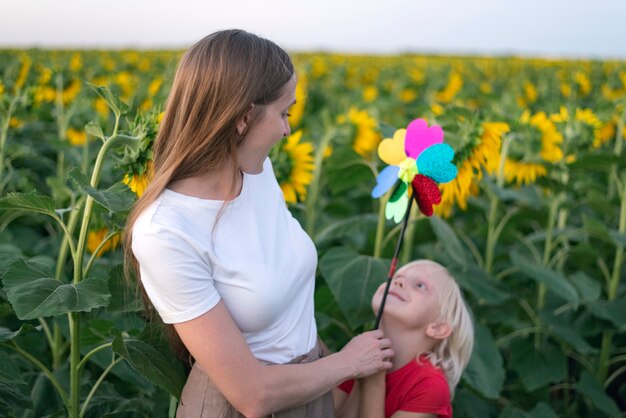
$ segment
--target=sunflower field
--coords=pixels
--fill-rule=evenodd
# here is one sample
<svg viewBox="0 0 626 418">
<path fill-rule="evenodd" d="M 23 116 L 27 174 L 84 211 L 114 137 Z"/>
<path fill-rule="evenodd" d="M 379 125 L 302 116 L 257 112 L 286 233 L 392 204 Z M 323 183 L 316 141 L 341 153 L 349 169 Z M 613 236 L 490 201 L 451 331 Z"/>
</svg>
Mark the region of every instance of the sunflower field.
<svg viewBox="0 0 626 418">
<path fill-rule="evenodd" d="M 387 196 L 374 200 L 370 193 L 384 164 L 376 154 L 379 143 L 418 116 L 445 129 L 445 142 L 454 147 L 458 178 L 441 186 L 442 201 L 431 218 L 412 211 L 399 261 L 430 258 L 446 266 L 457 279 L 472 311 L 476 328 L 474 353 L 453 399 L 454 417 L 626 417 L 626 149 L 626 62 L 403 55 L 371 56 L 293 53 L 298 75 L 297 102 L 291 112 L 292 133 L 269 154 L 289 208 L 316 244 L 319 257 L 315 303 L 319 333 L 331 349 L 338 350 L 355 334 L 372 328 L 374 318 L 369 301 L 375 289 L 385 280 L 400 228 L 384 218 Z M 1 50 L 0 59 L 0 415 L 10 417 L 100 417 L 173 416 L 187 371 L 171 352 L 157 317 L 145 313 L 136 285 L 125 281 L 121 242 L 126 214 L 151 177 L 151 151 L 180 51 L 95 51 Z"/>
</svg>

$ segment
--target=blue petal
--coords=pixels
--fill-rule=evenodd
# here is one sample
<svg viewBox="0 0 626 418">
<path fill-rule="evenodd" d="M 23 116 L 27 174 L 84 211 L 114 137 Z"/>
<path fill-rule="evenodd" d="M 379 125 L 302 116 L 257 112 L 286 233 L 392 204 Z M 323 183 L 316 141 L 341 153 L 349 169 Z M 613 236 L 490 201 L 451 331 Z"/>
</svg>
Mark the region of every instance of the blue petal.
<svg viewBox="0 0 626 418">
<path fill-rule="evenodd" d="M 373 190 L 371 194 L 373 198 L 378 198 L 385 194 L 395 183 L 398 179 L 399 167 L 395 166 L 387 166 L 380 172 L 376 180 L 377 184 Z"/>
<path fill-rule="evenodd" d="M 428 177 L 429 177 L 438 183 L 446 183 L 453 180 L 457 174 L 457 168 L 451 162 L 454 157 L 454 150 L 447 144 L 442 143 L 430 146 L 419 155 L 417 163 L 419 173 Z"/>
</svg>

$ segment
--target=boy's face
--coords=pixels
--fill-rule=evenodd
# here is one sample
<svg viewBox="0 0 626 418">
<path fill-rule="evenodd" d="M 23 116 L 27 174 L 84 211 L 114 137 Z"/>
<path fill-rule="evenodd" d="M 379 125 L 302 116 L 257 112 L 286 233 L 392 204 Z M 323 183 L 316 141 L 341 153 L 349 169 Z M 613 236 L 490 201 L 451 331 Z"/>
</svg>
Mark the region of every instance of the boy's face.
<svg viewBox="0 0 626 418">
<path fill-rule="evenodd" d="M 442 267 L 435 263 L 427 262 L 419 262 L 410 266 L 400 269 L 393 278 L 385 304 L 384 312 L 385 318 L 393 318 L 393 322 L 400 322 L 412 329 L 425 329 L 428 325 L 437 321 L 441 312 L 438 296 L 438 287 L 442 280 L 450 280 Z M 372 307 L 376 313 L 380 307 L 386 283 L 382 283 L 372 298 Z"/>
</svg>

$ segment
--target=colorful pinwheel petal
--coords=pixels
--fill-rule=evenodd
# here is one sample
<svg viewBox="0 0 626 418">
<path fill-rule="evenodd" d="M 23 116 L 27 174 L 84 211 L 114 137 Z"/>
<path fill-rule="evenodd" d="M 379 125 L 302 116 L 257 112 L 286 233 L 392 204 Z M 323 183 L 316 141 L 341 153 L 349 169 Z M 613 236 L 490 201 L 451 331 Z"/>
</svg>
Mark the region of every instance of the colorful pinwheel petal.
<svg viewBox="0 0 626 418">
<path fill-rule="evenodd" d="M 380 172 L 376 179 L 377 183 L 376 187 L 372 191 L 371 195 L 375 198 L 378 198 L 385 194 L 396 182 L 398 178 L 399 167 L 395 166 L 387 166 Z"/>
<path fill-rule="evenodd" d="M 397 224 L 401 221 L 405 214 L 407 209 L 409 198 L 407 191 L 408 187 L 405 182 L 400 182 L 392 194 L 385 208 L 385 215 L 387 219 L 393 219 Z"/>
<path fill-rule="evenodd" d="M 441 127 L 435 125 L 429 127 L 425 119 L 415 119 L 404 129 L 397 130 L 392 138 L 384 139 L 379 146 L 378 153 L 381 159 L 389 165 L 378 174 L 376 187 L 372 190 L 372 197 L 376 198 L 382 196 L 396 185 L 385 207 L 385 215 L 387 219 L 392 219 L 398 224 L 405 215 L 407 210 L 409 199 L 414 198 L 421 212 L 428 216 L 433 215 L 433 206 L 441 202 L 441 193 L 438 187 L 438 183 L 446 183 L 453 180 L 457 174 L 457 168 L 452 162 L 454 158 L 454 150 L 448 145 L 443 143 L 444 132 Z"/>
<path fill-rule="evenodd" d="M 414 190 L 415 199 L 421 212 L 427 216 L 431 216 L 433 213 L 433 205 L 439 204 L 441 201 L 441 193 L 436 182 L 422 174 L 418 174 L 413 180 L 412 183 Z"/>
<path fill-rule="evenodd" d="M 429 128 L 427 122 L 423 119 L 416 119 L 409 124 L 406 130 L 405 145 L 405 151 L 407 156 L 416 159 L 424 150 L 432 145 L 442 143 L 444 135 L 442 128 L 436 125 Z"/>
<path fill-rule="evenodd" d="M 446 183 L 453 180 L 457 174 L 457 167 L 453 164 L 451 162 L 454 157 L 454 151 L 448 144 L 440 143 L 431 146 L 424 150 L 418 157 L 417 162 L 418 172 L 433 179 L 436 183 Z"/>
</svg>

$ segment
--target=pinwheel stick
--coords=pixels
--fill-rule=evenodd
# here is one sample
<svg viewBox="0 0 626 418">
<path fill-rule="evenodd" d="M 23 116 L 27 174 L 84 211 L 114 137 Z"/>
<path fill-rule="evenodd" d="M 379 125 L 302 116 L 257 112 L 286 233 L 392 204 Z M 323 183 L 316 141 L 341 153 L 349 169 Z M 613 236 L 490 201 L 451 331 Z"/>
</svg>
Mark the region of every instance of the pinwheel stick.
<svg viewBox="0 0 626 418">
<path fill-rule="evenodd" d="M 393 258 L 392 259 L 386 285 L 383 296 L 377 315 L 375 323 L 374 329 L 378 329 L 381 321 L 384 308 L 391 283 L 396 270 L 399 252 L 402 245 L 403 240 L 405 232 L 407 228 L 413 201 L 413 195 L 409 196 L 409 200 L 404 218 L 402 227 Z M 413 194 L 416 192 L 413 190 Z"/>
</svg>

